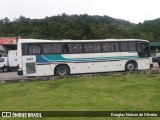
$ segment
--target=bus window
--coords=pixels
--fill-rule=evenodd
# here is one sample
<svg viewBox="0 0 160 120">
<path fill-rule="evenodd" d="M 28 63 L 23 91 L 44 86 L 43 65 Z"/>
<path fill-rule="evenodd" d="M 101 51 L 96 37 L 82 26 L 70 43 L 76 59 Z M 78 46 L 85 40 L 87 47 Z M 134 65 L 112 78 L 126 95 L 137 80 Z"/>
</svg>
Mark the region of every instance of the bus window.
<svg viewBox="0 0 160 120">
<path fill-rule="evenodd" d="M 53 53 L 53 49 L 52 44 L 43 44 L 43 53 L 46 54 Z"/>
<path fill-rule="evenodd" d="M 101 52 L 101 44 L 99 43 L 93 43 L 93 52 Z"/>
<path fill-rule="evenodd" d="M 123 52 L 127 52 L 128 50 L 128 43 L 126 42 L 121 42 L 120 46 L 121 44 L 121 51 Z"/>
<path fill-rule="evenodd" d="M 28 44 L 23 44 L 25 45 L 21 45 L 23 46 L 22 49 L 22 53 L 23 55 L 27 55 L 28 53 Z"/>
<path fill-rule="evenodd" d="M 28 45 L 29 49 L 28 50 L 28 54 L 32 55 L 33 54 L 40 54 L 41 53 L 40 50 L 40 44 L 31 44 L 33 45 Z"/>
<path fill-rule="evenodd" d="M 118 41 L 117 43 L 116 41 L 114 47 L 116 52 L 120 51 L 119 45 Z"/>
<path fill-rule="evenodd" d="M 56 43 L 58 44 L 53 44 L 52 48 L 53 47 L 52 49 L 54 51 L 51 53 L 62 53 L 62 44 L 60 44 Z"/>
<path fill-rule="evenodd" d="M 149 44 L 144 44 L 146 43 L 142 44 L 142 49 L 144 52 L 144 56 L 146 57 L 150 57 L 150 51 Z"/>
<path fill-rule="evenodd" d="M 23 44 L 22 47 L 23 45 L 22 53 L 23 55 L 27 55 L 40 54 L 41 53 L 40 44 Z"/>
<path fill-rule="evenodd" d="M 134 42 L 128 42 L 129 50 L 130 51 L 136 51 L 136 43 Z"/>
<path fill-rule="evenodd" d="M 118 42 L 111 42 L 111 52 L 117 52 L 121 49 L 119 49 L 119 45 Z"/>
<path fill-rule="evenodd" d="M 150 57 L 150 51 L 149 44 L 147 43 L 138 42 L 137 45 L 137 51 L 139 56 L 142 57 Z"/>
<path fill-rule="evenodd" d="M 103 47 L 103 52 L 110 52 L 111 50 L 111 43 L 107 42 L 108 43 L 103 43 L 102 49 Z"/>
<path fill-rule="evenodd" d="M 137 51 L 140 52 L 142 51 L 142 43 L 137 43 Z"/>
<path fill-rule="evenodd" d="M 84 44 L 84 52 L 87 53 L 91 53 L 92 51 L 92 44 L 91 43 L 88 43 Z"/>
<path fill-rule="evenodd" d="M 64 53 L 69 53 L 69 47 L 67 43 L 64 43 L 63 48 Z"/>
<path fill-rule="evenodd" d="M 76 43 L 72 43 L 74 44 L 68 44 L 69 49 L 69 53 L 82 53 L 82 44 Z"/>
<path fill-rule="evenodd" d="M 43 52 L 44 54 L 57 53 L 62 53 L 62 45 L 60 44 L 44 44 L 43 47 Z"/>
</svg>

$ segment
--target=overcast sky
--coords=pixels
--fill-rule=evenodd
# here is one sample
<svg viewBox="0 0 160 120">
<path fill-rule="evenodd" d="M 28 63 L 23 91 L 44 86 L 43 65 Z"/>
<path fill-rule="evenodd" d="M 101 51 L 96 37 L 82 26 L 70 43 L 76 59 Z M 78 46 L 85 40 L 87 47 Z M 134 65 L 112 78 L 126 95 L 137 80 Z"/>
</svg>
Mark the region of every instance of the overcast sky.
<svg viewBox="0 0 160 120">
<path fill-rule="evenodd" d="M 150 20 L 155 19 L 160 17 L 160 0 L 0 0 L 0 19 L 7 17 L 11 20 L 15 18 L 19 18 L 20 14 L 26 17 L 27 18 L 44 18 L 47 16 L 52 16 L 64 13 L 71 15 L 72 14 L 79 14 L 100 15 L 107 15 L 115 18 L 127 20 L 133 23 L 137 23 L 142 22 L 145 20 Z"/>
</svg>

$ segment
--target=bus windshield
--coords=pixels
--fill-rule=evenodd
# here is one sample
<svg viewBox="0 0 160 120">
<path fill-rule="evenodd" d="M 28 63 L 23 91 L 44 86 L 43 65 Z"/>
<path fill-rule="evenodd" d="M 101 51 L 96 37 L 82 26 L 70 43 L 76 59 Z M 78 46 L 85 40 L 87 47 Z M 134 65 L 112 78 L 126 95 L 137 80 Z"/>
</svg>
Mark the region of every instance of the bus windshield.
<svg viewBox="0 0 160 120">
<path fill-rule="evenodd" d="M 138 42 L 137 45 L 137 50 L 139 57 L 150 57 L 150 52 L 149 43 L 143 42 Z"/>
</svg>

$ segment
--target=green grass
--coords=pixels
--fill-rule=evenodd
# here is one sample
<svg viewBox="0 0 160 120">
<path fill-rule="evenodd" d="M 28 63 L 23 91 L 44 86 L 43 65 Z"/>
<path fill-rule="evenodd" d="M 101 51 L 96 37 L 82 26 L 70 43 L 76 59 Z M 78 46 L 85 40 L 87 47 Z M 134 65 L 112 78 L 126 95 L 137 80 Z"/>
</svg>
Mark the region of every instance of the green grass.
<svg viewBox="0 0 160 120">
<path fill-rule="evenodd" d="M 106 76 L 90 77 L 70 78 L 58 79 L 47 81 L 43 81 L 22 83 L 4 84 L 0 84 L 0 111 L 160 111 L 160 75 L 144 75 L 138 74 L 136 75 L 126 75 Z M 125 119 L 131 119 L 129 118 L 122 118 Z M 70 119 L 69 117 L 64 119 Z M 97 119 L 103 119 L 102 117 Z M 115 118 L 109 118 L 112 119 L 117 119 Z"/>
</svg>

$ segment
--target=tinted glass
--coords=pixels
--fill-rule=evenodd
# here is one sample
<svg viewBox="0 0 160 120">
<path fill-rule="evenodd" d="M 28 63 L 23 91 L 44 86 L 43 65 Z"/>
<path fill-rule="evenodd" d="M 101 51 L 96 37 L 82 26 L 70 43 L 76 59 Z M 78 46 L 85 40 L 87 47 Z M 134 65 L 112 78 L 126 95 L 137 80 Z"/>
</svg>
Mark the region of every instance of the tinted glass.
<svg viewBox="0 0 160 120">
<path fill-rule="evenodd" d="M 109 43 L 103 43 L 103 46 L 102 47 L 104 52 L 110 52 L 111 50 L 111 43 L 107 42 Z"/>
<path fill-rule="evenodd" d="M 136 43 L 134 42 L 128 42 L 129 50 L 130 51 L 136 51 Z"/>
<path fill-rule="evenodd" d="M 44 54 L 53 53 L 53 45 L 51 44 L 44 44 L 43 47 L 43 52 Z"/>
<path fill-rule="evenodd" d="M 69 53 L 82 53 L 82 44 L 78 43 L 73 43 L 75 44 L 68 44 L 69 49 Z"/>
<path fill-rule="evenodd" d="M 137 45 L 137 51 L 139 56 L 142 57 L 150 57 L 150 52 L 149 43 L 142 42 L 138 42 Z"/>
<path fill-rule="evenodd" d="M 22 47 L 23 45 L 22 50 L 23 55 L 27 55 L 40 54 L 41 53 L 40 44 L 23 44 Z"/>
<path fill-rule="evenodd" d="M 101 52 L 101 44 L 99 43 L 93 43 L 93 52 Z"/>
<path fill-rule="evenodd" d="M 28 45 L 26 43 L 25 45 L 21 45 L 23 46 L 22 49 L 23 55 L 27 55 L 28 53 Z"/>
<path fill-rule="evenodd" d="M 52 48 L 53 47 L 52 49 L 54 54 L 55 53 L 62 53 L 62 44 L 53 44 Z"/>
<path fill-rule="evenodd" d="M 91 52 L 92 52 L 92 44 L 91 43 L 88 43 L 84 44 L 84 52 L 88 53 Z"/>
<path fill-rule="evenodd" d="M 118 42 L 111 42 L 111 51 L 114 52 L 115 51 L 116 52 L 120 51 L 119 44 Z"/>
<path fill-rule="evenodd" d="M 120 46 L 121 44 L 121 51 L 124 52 L 128 51 L 128 43 L 126 42 L 121 42 Z"/>
<path fill-rule="evenodd" d="M 38 44 L 32 44 L 28 45 L 28 54 L 40 54 L 40 45 Z"/>
</svg>

